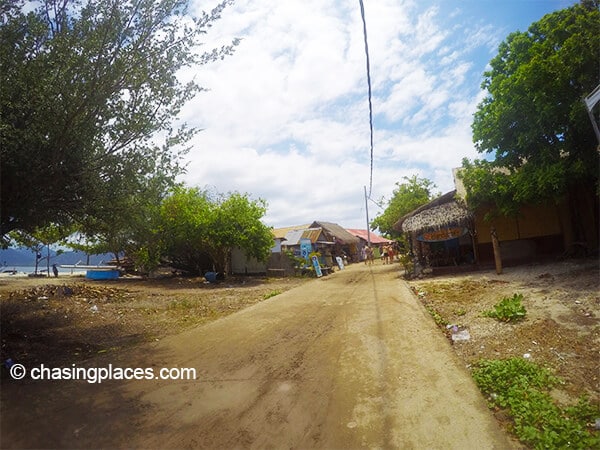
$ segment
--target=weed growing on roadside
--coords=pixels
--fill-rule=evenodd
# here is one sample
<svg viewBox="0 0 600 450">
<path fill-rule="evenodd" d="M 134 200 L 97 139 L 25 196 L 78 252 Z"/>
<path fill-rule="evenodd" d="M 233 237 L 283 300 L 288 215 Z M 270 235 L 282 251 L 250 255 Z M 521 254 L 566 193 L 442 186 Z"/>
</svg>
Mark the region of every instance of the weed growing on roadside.
<svg viewBox="0 0 600 450">
<path fill-rule="evenodd" d="M 188 310 L 193 308 L 196 306 L 195 302 L 191 301 L 187 299 L 178 299 L 170 302 L 167 307 L 168 310 Z"/>
<path fill-rule="evenodd" d="M 413 287 L 411 288 L 417 297 L 423 304 L 425 308 L 432 317 L 437 325 L 441 328 L 445 327 L 449 322 L 440 315 L 433 307 L 428 304 L 426 297 L 427 295 L 425 291 L 419 291 L 417 288 Z"/>
<path fill-rule="evenodd" d="M 272 291 L 263 295 L 263 299 L 266 300 L 270 298 L 278 295 L 282 293 L 283 292 L 279 290 L 276 290 Z"/>
<path fill-rule="evenodd" d="M 426 309 L 433 318 L 436 324 L 440 327 L 445 327 L 448 323 L 448 321 L 443 318 L 436 310 L 428 305 L 424 305 Z"/>
<path fill-rule="evenodd" d="M 473 378 L 481 390 L 488 395 L 492 406 L 506 409 L 514 421 L 514 431 L 521 441 L 534 448 L 598 448 L 600 444 L 600 435 L 587 427 L 598 416 L 598 408 L 591 404 L 587 398 L 581 397 L 577 406 L 563 407 L 555 404 L 549 393 L 550 388 L 562 382 L 548 370 L 522 358 L 511 358 L 503 360 L 480 360 L 473 369 Z"/>
<path fill-rule="evenodd" d="M 522 304 L 523 296 L 522 294 L 514 294 L 513 297 L 505 297 L 498 303 L 494 306 L 494 310 L 485 311 L 483 315 L 487 317 L 491 317 L 504 322 L 515 322 L 524 319 L 526 315 L 526 310 Z"/>
</svg>

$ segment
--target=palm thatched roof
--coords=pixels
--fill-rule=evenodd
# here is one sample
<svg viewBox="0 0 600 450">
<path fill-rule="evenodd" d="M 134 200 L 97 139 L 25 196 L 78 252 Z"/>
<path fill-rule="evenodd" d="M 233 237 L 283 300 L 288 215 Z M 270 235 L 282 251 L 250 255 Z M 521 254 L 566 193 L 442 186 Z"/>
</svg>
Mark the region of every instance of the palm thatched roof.
<svg viewBox="0 0 600 450">
<path fill-rule="evenodd" d="M 456 190 L 453 190 L 416 209 L 410 213 L 402 217 L 394 224 L 394 228 L 399 231 L 418 233 L 456 226 L 462 226 L 467 225 L 472 218 L 472 213 L 463 205 L 461 201 L 456 199 Z"/>
</svg>

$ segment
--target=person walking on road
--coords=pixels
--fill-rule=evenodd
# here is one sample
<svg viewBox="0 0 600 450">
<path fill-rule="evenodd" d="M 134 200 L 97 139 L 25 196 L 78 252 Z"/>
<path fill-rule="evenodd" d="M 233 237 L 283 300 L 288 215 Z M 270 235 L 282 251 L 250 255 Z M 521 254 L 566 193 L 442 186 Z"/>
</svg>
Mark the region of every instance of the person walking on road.
<svg viewBox="0 0 600 450">
<path fill-rule="evenodd" d="M 388 246 L 386 245 L 385 244 L 382 248 L 382 260 L 384 265 L 387 264 L 388 264 Z"/>
<path fill-rule="evenodd" d="M 366 254 L 366 264 L 371 265 L 373 264 L 373 249 L 369 246 L 367 246 L 365 250 Z"/>
<path fill-rule="evenodd" d="M 395 253 L 393 244 L 392 244 L 388 246 L 388 258 L 389 264 L 391 264 L 395 261 L 394 260 Z"/>
</svg>

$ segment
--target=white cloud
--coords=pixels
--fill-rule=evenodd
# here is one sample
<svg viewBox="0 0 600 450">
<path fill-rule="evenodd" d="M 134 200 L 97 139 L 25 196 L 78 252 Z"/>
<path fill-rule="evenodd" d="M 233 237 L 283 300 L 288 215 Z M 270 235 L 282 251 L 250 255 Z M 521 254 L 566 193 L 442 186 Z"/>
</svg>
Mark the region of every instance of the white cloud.
<svg viewBox="0 0 600 450">
<path fill-rule="evenodd" d="M 232 57 L 181 74 L 187 79 L 193 77 L 210 91 L 201 93 L 182 111 L 182 120 L 203 130 L 194 140 L 187 174 L 183 179 L 188 185 L 211 186 L 222 192 L 237 190 L 268 200 L 269 208 L 265 220 L 269 225 L 284 226 L 320 220 L 334 221 L 348 227 L 365 228 L 363 187 L 370 184 L 370 158 L 366 68 L 362 23 L 358 4 L 331 0 L 288 0 L 277 2 L 261 0 L 240 0 L 223 12 L 222 19 L 214 24 L 207 36 L 206 48 L 223 45 L 236 36 L 243 39 Z M 372 198 L 389 197 L 401 178 L 415 174 L 433 180 L 442 192 L 453 189 L 451 168 L 460 165 L 461 158 L 475 156 L 470 127 L 473 112 L 482 95 L 479 91 L 480 75 L 487 61 L 473 60 L 475 51 L 490 52 L 496 29 L 482 21 L 474 25 L 464 18 L 458 9 L 447 15 L 431 2 L 382 0 L 375 2 L 365 2 L 373 94 L 374 132 L 374 164 Z"/>
</svg>

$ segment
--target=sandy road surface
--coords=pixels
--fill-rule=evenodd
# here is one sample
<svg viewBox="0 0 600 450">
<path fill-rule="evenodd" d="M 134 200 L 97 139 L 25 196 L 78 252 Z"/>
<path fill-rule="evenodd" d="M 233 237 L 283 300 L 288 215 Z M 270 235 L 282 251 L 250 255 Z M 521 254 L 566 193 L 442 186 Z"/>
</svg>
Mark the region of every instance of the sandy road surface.
<svg viewBox="0 0 600 450">
<path fill-rule="evenodd" d="M 98 384 L 68 381 L 55 382 L 9 381 L 21 385 L 2 390 L 2 447 L 41 447 L 248 448 L 459 448 L 463 449 L 510 448 L 514 446 L 497 425 L 465 368 L 461 365 L 449 345 L 398 276 L 397 266 L 356 266 L 310 282 L 233 315 L 125 354 L 109 355 L 89 361 L 89 366 L 152 367 L 195 367 L 199 373 L 196 381 L 111 381 Z"/>
</svg>

